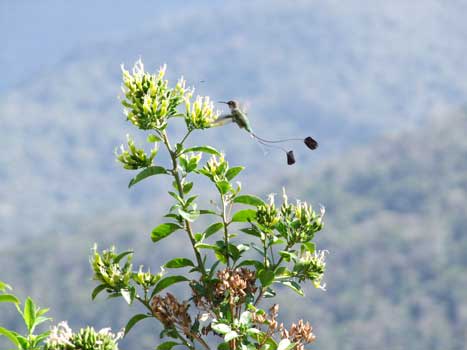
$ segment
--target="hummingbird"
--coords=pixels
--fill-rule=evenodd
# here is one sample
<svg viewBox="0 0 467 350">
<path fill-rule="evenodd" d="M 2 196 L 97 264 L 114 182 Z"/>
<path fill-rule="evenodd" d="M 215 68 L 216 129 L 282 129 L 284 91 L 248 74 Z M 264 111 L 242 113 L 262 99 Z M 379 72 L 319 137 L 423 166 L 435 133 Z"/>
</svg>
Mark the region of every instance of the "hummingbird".
<svg viewBox="0 0 467 350">
<path fill-rule="evenodd" d="M 295 163 L 295 158 L 292 150 L 287 151 L 287 150 L 280 146 L 273 145 L 273 144 L 286 142 L 291 141 L 303 141 L 308 148 L 312 150 L 316 149 L 319 143 L 310 136 L 308 136 L 304 139 L 295 138 L 275 140 L 268 140 L 260 137 L 254 133 L 246 113 L 241 109 L 238 102 L 234 100 L 231 100 L 227 102 L 223 101 L 219 101 L 219 103 L 227 104 L 230 110 L 230 114 L 223 115 L 218 118 L 214 123 L 215 126 L 223 125 L 229 122 L 233 122 L 237 124 L 241 129 L 245 129 L 256 141 L 263 145 L 267 147 L 272 147 L 280 149 L 286 153 L 287 157 L 287 162 L 290 166 Z"/>
</svg>

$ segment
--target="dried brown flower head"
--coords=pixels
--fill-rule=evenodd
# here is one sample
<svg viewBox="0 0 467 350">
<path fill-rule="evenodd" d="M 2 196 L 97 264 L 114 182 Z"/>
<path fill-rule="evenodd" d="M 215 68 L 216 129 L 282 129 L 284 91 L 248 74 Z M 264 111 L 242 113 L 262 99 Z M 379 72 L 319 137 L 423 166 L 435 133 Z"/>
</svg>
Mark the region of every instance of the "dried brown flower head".
<svg viewBox="0 0 467 350">
<path fill-rule="evenodd" d="M 217 276 L 219 280 L 215 288 L 215 293 L 217 296 L 221 296 L 228 292 L 230 296 L 235 297 L 240 297 L 242 298 L 249 294 L 254 294 L 258 288 L 255 286 L 256 276 L 255 271 L 251 271 L 245 268 L 242 268 L 233 270 L 229 268 L 225 268 L 227 269 L 222 270 L 217 273 Z"/>
<path fill-rule="evenodd" d="M 176 298 L 176 297 L 169 293 L 164 297 L 158 295 L 154 296 L 151 301 L 151 308 L 154 316 L 159 320 L 167 327 L 172 327 L 176 325 L 181 327 L 185 334 L 189 334 L 191 325 L 191 318 L 188 312 L 189 305 L 187 301 L 180 303 Z"/>
</svg>

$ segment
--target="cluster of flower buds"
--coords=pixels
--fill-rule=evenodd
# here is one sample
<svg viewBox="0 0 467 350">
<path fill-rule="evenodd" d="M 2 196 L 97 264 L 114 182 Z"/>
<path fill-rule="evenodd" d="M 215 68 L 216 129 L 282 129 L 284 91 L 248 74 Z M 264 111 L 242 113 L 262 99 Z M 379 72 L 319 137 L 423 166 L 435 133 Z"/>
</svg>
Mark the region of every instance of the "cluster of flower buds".
<svg viewBox="0 0 467 350">
<path fill-rule="evenodd" d="M 191 95 L 187 95 L 185 98 L 185 104 L 186 110 L 185 119 L 188 130 L 199 129 L 203 129 L 211 127 L 214 121 L 216 121 L 219 116 L 219 112 L 214 110 L 214 105 L 208 96 L 205 97 L 197 96 L 193 104 L 190 101 Z"/>
<path fill-rule="evenodd" d="M 296 204 L 289 204 L 287 196 L 284 189 L 283 194 L 283 202 L 280 213 L 282 228 L 288 228 L 286 238 L 289 243 L 301 243 L 308 242 L 313 238 L 315 233 L 321 230 L 324 226 L 323 221 L 325 210 L 322 206 L 319 215 L 315 212 L 310 204 L 297 200 Z"/>
<path fill-rule="evenodd" d="M 245 296 L 252 295 L 258 290 L 255 284 L 256 280 L 256 275 L 254 271 L 249 270 L 244 268 L 235 269 L 227 268 L 222 270 L 217 273 L 218 281 L 215 288 L 215 294 L 218 296 L 225 296 L 227 292 L 228 295 L 234 299 L 239 302 L 243 301 Z"/>
<path fill-rule="evenodd" d="M 265 205 L 261 205 L 257 207 L 256 217 L 256 221 L 264 228 L 268 230 L 274 229 L 280 219 L 278 212 L 275 206 L 274 200 L 274 196 L 270 194 L 269 199 L 269 203 Z"/>
<path fill-rule="evenodd" d="M 65 320 L 52 328 L 45 342 L 44 350 L 73 350 L 77 349 L 86 350 L 118 350 L 118 345 L 117 343 L 119 339 L 123 338 L 123 331 L 118 332 L 117 334 L 112 333 L 110 328 L 104 328 L 99 331 L 95 331 L 93 327 L 87 327 L 81 330 L 77 333 L 73 333 Z"/>
<path fill-rule="evenodd" d="M 315 341 L 316 337 L 312 331 L 312 327 L 309 322 L 304 323 L 303 320 L 299 320 L 297 324 L 293 323 L 288 331 L 282 324 L 278 327 L 281 334 L 281 339 L 288 339 L 296 344 L 294 350 L 304 350 L 304 345 Z"/>
<path fill-rule="evenodd" d="M 168 81 L 164 79 L 166 70 L 166 66 L 161 67 L 158 74 L 151 74 L 144 71 L 144 65 L 140 59 L 135 64 L 131 73 L 122 66 L 123 78 L 123 84 L 122 89 L 125 97 L 121 101 L 125 109 L 126 118 L 137 127 L 144 130 L 153 129 L 163 130 L 167 125 L 167 118 L 177 115 L 177 108 L 185 99 L 186 95 L 191 95 L 191 90 L 186 88 L 186 83 L 182 77 L 174 88 L 168 88 Z"/>
<path fill-rule="evenodd" d="M 292 245 L 298 243 L 304 243 L 312 240 L 316 232 L 320 231 L 323 227 L 324 207 L 318 215 L 313 209 L 307 202 L 297 201 L 296 204 L 289 204 L 287 196 L 284 190 L 283 197 L 283 203 L 280 208 L 280 211 L 277 210 L 274 203 L 274 196 L 270 195 L 270 199 L 269 204 L 258 206 L 256 214 L 256 220 L 263 230 L 270 230 L 277 229 L 283 238 L 287 239 L 288 244 Z"/>
<path fill-rule="evenodd" d="M 176 326 L 180 327 L 185 334 L 190 334 L 191 322 L 191 318 L 188 313 L 189 305 L 187 301 L 180 303 L 174 295 L 167 293 L 168 294 L 164 297 L 157 295 L 154 296 L 151 301 L 151 307 L 153 315 L 160 321 L 163 323 L 166 328 L 172 328 Z"/>
<path fill-rule="evenodd" d="M 208 177 L 215 182 L 219 181 L 224 180 L 228 169 L 229 169 L 229 164 L 225 159 L 223 153 L 219 156 L 213 155 L 203 168 L 199 170 L 200 173 Z"/>
<path fill-rule="evenodd" d="M 134 170 L 151 166 L 154 159 L 157 153 L 157 148 L 152 149 L 149 157 L 144 150 L 136 147 L 134 142 L 128 134 L 127 137 L 128 150 L 127 151 L 122 144 L 120 148 L 120 153 L 115 152 L 117 160 L 118 161 L 123 164 L 124 169 Z M 155 143 L 155 147 L 158 145 Z"/>
<path fill-rule="evenodd" d="M 134 273 L 132 277 L 133 280 L 145 290 L 147 290 L 156 284 L 163 276 L 163 271 L 156 275 L 152 274 L 149 269 L 145 273 L 143 270 L 143 266 L 140 266 L 138 272 Z"/>
<path fill-rule="evenodd" d="M 326 250 L 319 251 L 315 251 L 313 254 L 307 251 L 302 252 L 298 260 L 295 264 L 293 270 L 294 277 L 297 277 L 300 281 L 307 280 L 311 280 L 314 286 L 320 289 L 325 290 L 326 285 L 322 281 L 324 274 L 326 266 L 325 258 Z"/>
<path fill-rule="evenodd" d="M 125 289 L 128 285 L 132 276 L 131 253 L 127 258 L 124 265 L 120 266 L 119 262 L 121 257 L 115 253 L 115 246 L 108 250 L 104 250 L 101 255 L 98 253 L 96 245 L 93 250 L 94 252 L 91 260 L 91 264 L 94 274 L 92 279 L 98 280 L 109 288 L 116 290 Z"/>
</svg>

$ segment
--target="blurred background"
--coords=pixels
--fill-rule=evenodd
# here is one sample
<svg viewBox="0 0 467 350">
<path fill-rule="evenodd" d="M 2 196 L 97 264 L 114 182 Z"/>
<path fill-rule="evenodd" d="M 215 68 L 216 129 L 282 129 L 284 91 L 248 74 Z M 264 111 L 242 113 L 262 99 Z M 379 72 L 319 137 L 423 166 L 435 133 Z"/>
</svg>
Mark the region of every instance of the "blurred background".
<svg viewBox="0 0 467 350">
<path fill-rule="evenodd" d="M 218 100 L 238 99 L 248 105 L 250 119 L 258 134 L 267 138 L 313 135 L 321 145 L 314 153 L 296 146 L 297 165 L 287 167 L 283 153 L 264 153 L 247 134 L 232 124 L 193 135 L 193 145 L 201 140 L 225 151 L 231 164 L 248 166 L 240 178 L 245 191 L 263 196 L 287 186 L 289 196 L 327 207 L 326 226 L 318 238 L 319 249 L 329 249 L 326 292 L 307 287 L 305 299 L 283 291 L 281 298 L 288 301 L 280 313 L 286 323 L 303 317 L 311 322 L 318 338 L 312 348 L 329 350 L 372 349 L 465 349 L 467 338 L 467 59 L 467 2 L 431 0 L 269 1 L 106 1 L 0 0 L 0 238 L 0 279 L 10 283 L 21 297 L 31 295 L 41 307 L 50 307 L 55 322 L 67 319 L 73 328 L 90 325 L 120 329 L 135 311 L 120 300 L 89 300 L 93 286 L 88 260 L 94 241 L 102 248 L 115 244 L 119 250 L 135 249 L 135 266 L 142 262 L 153 270 L 188 243 L 183 239 L 152 245 L 149 234 L 171 201 L 163 190 L 169 184 L 153 179 L 128 190 L 128 180 L 135 174 L 122 170 L 114 160 L 114 149 L 125 141 L 126 132 L 145 140 L 125 120 L 119 101 L 122 62 L 128 69 L 141 56 L 147 69 L 154 71 L 166 62 L 171 82 L 182 75 L 201 93 Z M 158 326 L 141 322 L 121 344 L 121 349 L 153 349 L 158 341 Z M 0 311 L 2 326 L 21 327 L 15 314 L 4 308 Z"/>
</svg>

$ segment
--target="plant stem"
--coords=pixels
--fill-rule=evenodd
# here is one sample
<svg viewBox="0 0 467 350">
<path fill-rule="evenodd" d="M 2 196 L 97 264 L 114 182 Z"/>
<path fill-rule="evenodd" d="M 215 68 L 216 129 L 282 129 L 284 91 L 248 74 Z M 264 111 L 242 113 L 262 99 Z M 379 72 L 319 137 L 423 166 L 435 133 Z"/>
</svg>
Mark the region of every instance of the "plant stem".
<svg viewBox="0 0 467 350">
<path fill-rule="evenodd" d="M 221 194 L 222 208 L 222 216 L 224 231 L 224 237 L 225 247 L 226 251 L 227 267 L 230 267 L 229 254 L 229 250 L 228 243 L 229 245 L 228 228 L 228 223 L 226 209 L 226 204 L 225 200 L 224 195 Z"/>
<path fill-rule="evenodd" d="M 178 171 L 177 155 L 175 151 L 173 151 L 171 146 L 167 135 L 165 131 L 162 134 L 163 141 L 170 155 L 172 162 L 173 167 L 172 172 L 177 186 L 177 190 L 180 197 L 184 200 L 184 195 L 179 172 Z M 185 219 L 184 221 L 186 229 L 188 235 L 194 251 L 199 269 L 200 269 L 203 275 L 205 274 L 205 268 L 202 260 L 201 255 L 197 248 L 195 246 L 196 242 L 191 225 L 189 221 Z M 183 140 L 185 140 L 190 133 L 188 132 Z"/>
</svg>

